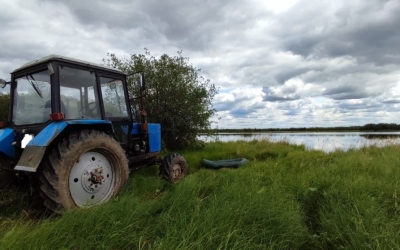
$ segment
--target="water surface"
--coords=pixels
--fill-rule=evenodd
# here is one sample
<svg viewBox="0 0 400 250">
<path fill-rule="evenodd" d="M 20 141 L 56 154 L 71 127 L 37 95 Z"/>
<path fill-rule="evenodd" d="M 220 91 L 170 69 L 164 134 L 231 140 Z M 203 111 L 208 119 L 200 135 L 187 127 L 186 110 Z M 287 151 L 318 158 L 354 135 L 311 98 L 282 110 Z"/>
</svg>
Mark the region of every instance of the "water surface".
<svg viewBox="0 0 400 250">
<path fill-rule="evenodd" d="M 289 132 L 281 133 L 262 132 L 260 133 L 219 133 L 216 138 L 207 138 L 201 135 L 200 139 L 208 141 L 213 141 L 217 140 L 225 142 L 230 141 L 244 140 L 246 141 L 266 139 L 274 141 L 279 141 L 284 140 L 290 143 L 299 145 L 303 144 L 308 149 L 322 150 L 326 152 L 331 152 L 335 150 L 341 150 L 346 151 L 352 148 L 359 148 L 365 146 L 377 145 L 378 146 L 384 146 L 390 144 L 400 144 L 400 132 L 297 132 L 293 133 Z"/>
</svg>

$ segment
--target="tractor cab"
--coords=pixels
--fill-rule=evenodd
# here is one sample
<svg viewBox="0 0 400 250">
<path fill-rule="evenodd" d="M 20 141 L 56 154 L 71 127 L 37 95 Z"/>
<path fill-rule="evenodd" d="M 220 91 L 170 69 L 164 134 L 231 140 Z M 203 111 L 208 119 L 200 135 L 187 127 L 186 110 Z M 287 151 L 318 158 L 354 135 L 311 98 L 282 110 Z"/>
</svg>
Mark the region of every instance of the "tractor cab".
<svg viewBox="0 0 400 250">
<path fill-rule="evenodd" d="M 70 58 L 52 55 L 26 64 L 12 72 L 11 86 L 10 90 L 12 103 L 9 122 L 11 126 L 21 133 L 36 135 L 52 121 L 63 120 L 85 120 L 89 122 L 97 120 L 107 120 L 112 122 L 118 140 L 125 145 L 128 141 L 127 134 L 121 132 L 123 127 L 131 125 L 133 120 L 130 107 L 126 85 L 126 74 L 116 69 Z"/>
</svg>

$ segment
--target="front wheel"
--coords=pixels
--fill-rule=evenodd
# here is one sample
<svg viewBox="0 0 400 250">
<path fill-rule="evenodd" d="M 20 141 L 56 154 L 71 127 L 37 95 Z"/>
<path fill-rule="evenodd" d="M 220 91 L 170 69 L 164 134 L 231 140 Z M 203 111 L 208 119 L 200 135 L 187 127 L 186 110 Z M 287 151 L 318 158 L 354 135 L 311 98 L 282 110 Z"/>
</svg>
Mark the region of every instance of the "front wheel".
<svg viewBox="0 0 400 250">
<path fill-rule="evenodd" d="M 129 175 L 128 163 L 124 151 L 116 141 L 111 137 L 103 132 L 97 131 L 82 130 L 77 132 L 72 133 L 58 144 L 48 156 L 40 177 L 40 193 L 46 207 L 54 212 L 61 213 L 66 210 L 78 207 L 85 208 L 97 205 L 110 200 L 127 180 Z"/>
<path fill-rule="evenodd" d="M 165 179 L 173 183 L 175 183 L 182 179 L 186 177 L 188 173 L 188 165 L 186 161 L 183 156 L 177 153 L 173 153 L 166 156 L 165 156 L 163 161 L 161 165 L 160 166 L 160 175 Z"/>
</svg>

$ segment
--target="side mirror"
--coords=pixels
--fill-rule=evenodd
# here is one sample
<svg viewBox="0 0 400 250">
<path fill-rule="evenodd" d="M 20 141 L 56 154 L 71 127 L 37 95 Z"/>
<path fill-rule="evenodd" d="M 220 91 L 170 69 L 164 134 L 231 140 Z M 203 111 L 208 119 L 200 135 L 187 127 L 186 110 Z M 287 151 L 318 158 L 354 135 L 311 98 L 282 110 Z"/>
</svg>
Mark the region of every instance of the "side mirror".
<svg viewBox="0 0 400 250">
<path fill-rule="evenodd" d="M 142 71 L 137 71 L 139 72 L 135 72 L 127 75 L 127 77 L 133 75 L 141 73 L 140 74 L 140 81 L 141 91 L 147 90 L 146 89 L 146 85 L 144 72 Z"/>
<path fill-rule="evenodd" d="M 4 80 L 0 78 L 0 88 L 5 88 L 6 85 L 10 83 L 8 82 L 7 82 Z"/>
<path fill-rule="evenodd" d="M 141 86 L 143 91 L 147 89 L 146 88 L 145 76 L 143 72 L 141 75 Z"/>
</svg>

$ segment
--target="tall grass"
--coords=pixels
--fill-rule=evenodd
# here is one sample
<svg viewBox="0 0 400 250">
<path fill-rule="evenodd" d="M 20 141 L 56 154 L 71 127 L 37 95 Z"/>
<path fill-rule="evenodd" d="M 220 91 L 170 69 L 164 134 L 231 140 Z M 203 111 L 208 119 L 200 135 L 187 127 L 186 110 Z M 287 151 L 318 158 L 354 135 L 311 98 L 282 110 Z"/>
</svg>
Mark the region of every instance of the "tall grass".
<svg viewBox="0 0 400 250">
<path fill-rule="evenodd" d="M 0 249 L 211 249 L 383 249 L 400 248 L 400 206 L 399 199 L 400 161 L 398 154 L 400 147 L 392 146 L 381 148 L 373 147 L 345 152 L 337 151 L 327 154 L 320 151 L 306 151 L 304 146 L 295 146 L 285 142 L 273 143 L 267 140 L 248 142 L 209 142 L 203 150 L 182 152 L 190 165 L 190 175 L 175 186 L 159 180 L 156 167 L 136 172 L 118 196 L 110 202 L 91 209 L 71 211 L 60 217 L 55 216 L 32 219 L 29 214 L 35 207 L 28 197 L 16 191 L 14 197 L 24 197 L 0 208 Z M 246 157 L 250 162 L 237 169 L 210 170 L 201 168 L 200 162 L 203 158 L 216 160 L 240 157 Z"/>
</svg>

